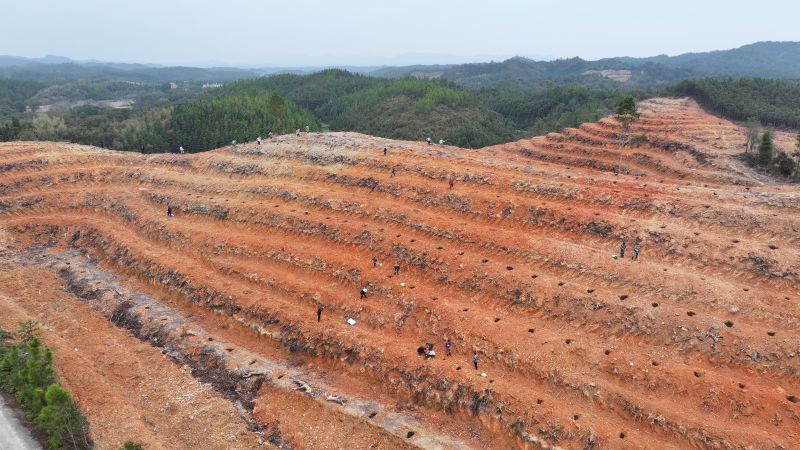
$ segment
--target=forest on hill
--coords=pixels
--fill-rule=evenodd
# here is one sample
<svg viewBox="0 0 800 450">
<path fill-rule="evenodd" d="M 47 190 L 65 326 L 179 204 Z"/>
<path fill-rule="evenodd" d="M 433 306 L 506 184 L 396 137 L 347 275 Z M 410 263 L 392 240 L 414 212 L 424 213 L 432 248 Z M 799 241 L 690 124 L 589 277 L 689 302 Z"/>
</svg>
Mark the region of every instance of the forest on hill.
<svg viewBox="0 0 800 450">
<path fill-rule="evenodd" d="M 386 79 L 355 74 L 339 70 L 328 70 L 309 75 L 279 75 L 233 82 L 219 88 L 204 90 L 190 83 L 176 89 L 123 85 L 118 82 L 85 82 L 51 85 L 30 81 L 0 80 L 0 92 L 16 92 L 5 96 L 0 106 L 7 112 L 0 116 L 0 140 L 27 139 L 64 140 L 122 150 L 171 151 L 183 146 L 190 151 L 201 151 L 221 146 L 233 140 L 241 141 L 270 133 L 289 133 L 306 126 L 313 130 L 354 131 L 385 137 L 410 140 L 441 139 L 455 145 L 476 148 L 579 124 L 606 115 L 620 96 L 618 91 L 553 85 L 545 89 L 533 91 L 507 88 L 469 90 L 447 81 L 415 78 Z M 31 109 L 48 102 L 83 102 L 90 98 L 96 101 L 115 97 L 131 99 L 132 108 L 116 108 L 101 104 L 83 104 L 52 110 L 45 114 L 33 114 Z M 27 92 L 20 96 L 17 85 L 26 86 Z"/>
<path fill-rule="evenodd" d="M 151 152 L 176 151 L 180 145 L 190 151 L 201 151 L 270 133 L 290 133 L 297 129 L 351 131 L 406 140 L 442 139 L 453 145 L 476 148 L 542 134 L 593 121 L 610 113 L 623 94 L 640 99 L 658 95 L 691 96 L 712 111 L 735 120 L 755 119 L 766 125 L 800 128 L 800 81 L 770 78 L 698 77 L 697 73 L 760 72 L 781 75 L 793 74 L 800 57 L 775 68 L 767 68 L 777 59 L 800 55 L 800 43 L 760 43 L 728 51 L 645 58 L 616 58 L 591 62 L 576 58 L 543 63 L 516 57 L 500 63 L 410 67 L 413 76 L 402 76 L 402 68 L 387 68 L 377 77 L 332 68 L 307 75 L 283 74 L 237 80 L 254 72 L 217 69 L 167 68 L 119 64 L 110 66 L 36 62 L 13 66 L 0 66 L 0 93 L 0 140 L 63 140 L 115 149 Z M 44 66 L 52 68 L 51 75 L 26 77 L 24 70 L 43 71 Z M 220 74 L 231 77 L 224 83 L 207 82 Z M 117 80 L 117 75 L 135 76 L 146 81 Z M 81 72 L 81 79 L 70 78 Z"/>
<path fill-rule="evenodd" d="M 699 79 L 682 81 L 668 91 L 674 95 L 692 97 L 705 107 L 723 116 L 739 121 L 743 121 L 754 118 L 765 125 L 780 127 L 800 128 L 800 81 L 756 78 L 745 78 L 739 79 L 726 78 L 722 79 Z"/>
<path fill-rule="evenodd" d="M 727 76 L 736 77 L 750 77 L 800 79 L 800 42 L 760 42 L 733 49 L 671 56 L 663 55 L 643 58 L 621 57 L 608 58 L 592 61 L 576 58 L 559 59 L 551 61 L 537 61 L 517 56 L 501 62 L 477 63 L 454 65 L 422 65 L 380 68 L 370 74 L 385 77 L 399 77 L 413 75 L 418 77 L 444 79 L 469 88 L 498 87 L 536 89 L 547 88 L 550 84 L 573 85 L 610 89 L 663 87 L 684 79 Z M 612 76 L 615 72 L 625 75 L 621 78 Z"/>
</svg>

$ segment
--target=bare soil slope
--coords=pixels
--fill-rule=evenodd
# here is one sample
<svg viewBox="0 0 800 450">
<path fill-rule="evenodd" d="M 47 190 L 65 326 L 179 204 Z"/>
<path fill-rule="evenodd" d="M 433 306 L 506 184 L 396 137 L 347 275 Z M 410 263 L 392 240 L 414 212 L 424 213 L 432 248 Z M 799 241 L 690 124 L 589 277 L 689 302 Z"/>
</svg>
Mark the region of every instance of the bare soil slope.
<svg viewBox="0 0 800 450">
<path fill-rule="evenodd" d="M 154 448 L 483 448 L 798 448 L 800 444 L 800 234 L 800 195 L 796 186 L 778 184 L 751 172 L 737 158 L 745 137 L 735 124 L 706 114 L 690 99 L 657 99 L 642 103 L 643 114 L 631 133 L 648 135 L 649 144 L 620 150 L 620 127 L 612 118 L 555 134 L 474 151 L 341 133 L 282 136 L 260 146 L 240 146 L 200 154 L 147 156 L 58 143 L 5 143 L 0 148 L 0 326 L 8 329 L 31 317 L 44 324 L 46 343 L 55 347 L 59 373 L 88 414 L 99 447 L 114 448 L 127 439 L 141 439 Z M 431 341 L 438 356 L 426 360 L 417 355 L 418 346 Z M 630 260 L 635 240 L 642 240 L 639 262 Z M 621 240 L 629 242 L 625 258 L 616 258 Z M 445 355 L 444 339 L 453 341 L 452 356 Z M 473 351 L 479 355 L 479 371 L 472 366 Z"/>
</svg>

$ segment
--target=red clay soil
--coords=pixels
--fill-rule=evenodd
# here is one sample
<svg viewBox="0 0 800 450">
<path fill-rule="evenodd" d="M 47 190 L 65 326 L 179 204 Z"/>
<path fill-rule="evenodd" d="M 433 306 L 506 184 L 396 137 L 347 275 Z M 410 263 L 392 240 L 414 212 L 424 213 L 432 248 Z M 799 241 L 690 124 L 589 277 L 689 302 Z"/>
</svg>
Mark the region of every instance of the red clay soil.
<svg viewBox="0 0 800 450">
<path fill-rule="evenodd" d="M 783 184 L 752 171 L 739 159 L 745 136 L 738 125 L 707 114 L 687 99 L 655 99 L 640 104 L 643 114 L 626 137 L 612 118 L 559 133 L 477 150 L 387 140 L 350 133 L 306 134 L 192 155 L 141 155 L 59 143 L 8 143 L 0 145 L 0 328 L 32 318 L 43 324 L 45 342 L 55 348 L 59 374 L 89 416 L 93 436 L 101 448 L 114 448 L 127 439 L 143 440 L 153 448 L 520 448 L 800 448 L 800 194 L 796 185 Z M 416 348 L 433 342 L 436 358 L 421 359 Z M 620 149 L 620 142 L 644 134 L 647 141 Z M 642 244 L 638 262 L 631 259 L 636 241 Z M 453 341 L 452 357 L 445 356 L 445 338 Z M 628 242 L 625 258 L 617 257 L 622 240 Z M 472 366 L 473 351 L 479 355 L 479 371 Z"/>
</svg>

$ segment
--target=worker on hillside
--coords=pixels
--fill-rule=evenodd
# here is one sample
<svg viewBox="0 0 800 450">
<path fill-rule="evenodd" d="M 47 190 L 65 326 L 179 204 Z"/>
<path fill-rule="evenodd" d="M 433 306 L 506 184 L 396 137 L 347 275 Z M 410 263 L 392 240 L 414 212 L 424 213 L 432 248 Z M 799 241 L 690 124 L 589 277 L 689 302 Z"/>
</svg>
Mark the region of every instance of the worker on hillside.
<svg viewBox="0 0 800 450">
<path fill-rule="evenodd" d="M 383 154 L 384 156 L 387 155 L 388 150 L 385 146 L 383 149 Z"/>
<path fill-rule="evenodd" d="M 624 258 L 627 245 L 625 241 L 623 241 L 620 246 L 620 258 Z"/>
<path fill-rule="evenodd" d="M 300 136 L 300 129 L 298 129 L 300 128 L 296 129 L 296 136 Z"/>
<path fill-rule="evenodd" d="M 258 136 L 256 142 L 257 140 L 257 144 L 259 147 L 262 143 L 262 137 L 260 136 Z"/>
<path fill-rule="evenodd" d="M 180 146 L 179 149 L 180 154 L 184 154 L 185 151 L 183 146 Z"/>
<path fill-rule="evenodd" d="M 477 351 L 474 351 L 472 360 L 476 371 L 477 370 L 478 370 L 479 357 Z"/>
<path fill-rule="evenodd" d="M 323 305 L 319 305 L 317 309 L 317 318 L 319 323 L 321 320 L 321 316 L 324 309 L 324 307 Z"/>
<path fill-rule="evenodd" d="M 446 338 L 445 343 L 446 356 L 451 356 L 452 341 L 451 343 L 451 341 L 448 336 L 448 338 Z"/>
<path fill-rule="evenodd" d="M 393 167 L 391 170 L 391 177 L 397 176 L 396 175 L 397 170 L 396 167 Z"/>
<path fill-rule="evenodd" d="M 395 275 L 399 275 L 400 273 L 400 265 L 398 261 L 394 266 L 394 273 Z"/>
<path fill-rule="evenodd" d="M 372 267 L 375 268 L 377 267 L 378 263 L 377 257 L 373 256 L 371 261 L 372 263 Z"/>
<path fill-rule="evenodd" d="M 638 242 L 636 242 L 634 246 L 632 260 L 635 261 L 639 261 L 639 254 L 641 249 L 640 247 L 640 243 Z"/>
<path fill-rule="evenodd" d="M 444 145 L 446 141 L 442 139 L 439 140 L 439 145 Z"/>
<path fill-rule="evenodd" d="M 366 299 L 367 297 L 367 292 L 368 292 L 366 287 L 363 287 L 360 291 L 360 299 Z"/>
<path fill-rule="evenodd" d="M 168 217 L 174 217 L 173 211 L 170 205 L 169 207 L 168 205 L 167 212 Z"/>
<path fill-rule="evenodd" d="M 273 133 L 274 132 L 270 131 L 268 133 L 268 139 L 272 139 L 273 135 Z"/>
<path fill-rule="evenodd" d="M 448 181 L 449 187 L 451 189 L 455 188 L 454 187 L 455 180 L 454 175 L 451 175 Z"/>
<path fill-rule="evenodd" d="M 305 129 L 305 130 L 307 134 L 310 130 L 310 127 L 307 125 L 306 124 Z"/>
<path fill-rule="evenodd" d="M 427 144 L 429 145 L 433 144 L 432 143 L 431 137 L 427 137 L 426 140 Z"/>
</svg>

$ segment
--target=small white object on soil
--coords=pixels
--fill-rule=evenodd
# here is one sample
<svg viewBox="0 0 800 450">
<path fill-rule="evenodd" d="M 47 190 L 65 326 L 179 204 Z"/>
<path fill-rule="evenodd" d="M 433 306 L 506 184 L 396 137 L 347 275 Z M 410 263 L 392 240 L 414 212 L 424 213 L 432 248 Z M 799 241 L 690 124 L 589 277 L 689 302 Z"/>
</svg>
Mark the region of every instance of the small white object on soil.
<svg viewBox="0 0 800 450">
<path fill-rule="evenodd" d="M 350 318 L 348 318 L 347 323 L 352 326 L 353 324 L 354 326 L 357 322 L 354 319 Z"/>
</svg>

